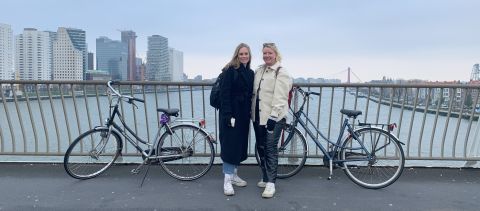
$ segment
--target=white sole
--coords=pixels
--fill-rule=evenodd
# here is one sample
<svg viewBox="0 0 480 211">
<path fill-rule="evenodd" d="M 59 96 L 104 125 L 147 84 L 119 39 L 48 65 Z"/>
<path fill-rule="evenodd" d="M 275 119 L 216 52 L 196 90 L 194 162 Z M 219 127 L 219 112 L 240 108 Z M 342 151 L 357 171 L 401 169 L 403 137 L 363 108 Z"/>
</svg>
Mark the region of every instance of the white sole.
<svg viewBox="0 0 480 211">
<path fill-rule="evenodd" d="M 232 185 L 234 185 L 238 187 L 246 187 L 247 185 L 247 183 L 242 184 L 244 183 L 233 183 L 232 181 Z"/>
<path fill-rule="evenodd" d="M 262 197 L 265 198 L 272 198 L 274 196 L 272 195 L 266 195 L 262 194 Z"/>
</svg>

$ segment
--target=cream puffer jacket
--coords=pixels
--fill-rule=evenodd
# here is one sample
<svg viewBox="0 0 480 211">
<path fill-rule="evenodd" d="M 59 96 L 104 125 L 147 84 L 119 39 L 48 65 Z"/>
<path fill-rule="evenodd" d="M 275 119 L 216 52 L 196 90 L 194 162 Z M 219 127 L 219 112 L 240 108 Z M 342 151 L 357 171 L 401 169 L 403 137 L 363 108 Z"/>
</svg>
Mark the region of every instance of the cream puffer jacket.
<svg viewBox="0 0 480 211">
<path fill-rule="evenodd" d="M 259 115 L 260 113 L 259 121 L 260 121 L 259 125 L 266 125 L 268 118 L 278 121 L 286 117 L 288 110 L 288 98 L 289 92 L 292 87 L 293 81 L 287 70 L 278 62 L 272 66 L 268 67 L 264 65 L 259 66 L 255 71 L 254 86 L 252 100 L 252 104 L 251 117 L 254 122 L 255 120 L 255 114 L 257 91 L 259 96 Z"/>
</svg>

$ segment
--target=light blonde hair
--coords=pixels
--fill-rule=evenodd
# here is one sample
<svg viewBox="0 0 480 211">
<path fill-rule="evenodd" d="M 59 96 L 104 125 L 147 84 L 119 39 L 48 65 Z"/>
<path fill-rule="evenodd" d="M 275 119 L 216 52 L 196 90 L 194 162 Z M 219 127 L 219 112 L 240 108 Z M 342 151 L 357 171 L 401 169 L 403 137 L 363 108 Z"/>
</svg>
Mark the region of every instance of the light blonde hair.
<svg viewBox="0 0 480 211">
<path fill-rule="evenodd" d="M 264 48 L 269 48 L 273 50 L 275 52 L 276 56 L 275 61 L 277 62 L 281 62 L 282 58 L 282 57 L 278 49 L 275 44 L 276 43 L 264 43 L 263 45 L 262 52 Z"/>
<path fill-rule="evenodd" d="M 224 71 L 231 67 L 233 67 L 236 69 L 238 69 L 240 67 L 241 63 L 239 59 L 239 53 L 240 49 L 244 47 L 247 48 L 249 55 L 249 60 L 247 64 L 247 69 L 251 68 L 250 67 L 251 59 L 252 59 L 250 47 L 246 44 L 244 43 L 240 43 L 236 48 L 234 52 L 233 56 L 230 62 L 226 64 L 222 71 Z"/>
</svg>

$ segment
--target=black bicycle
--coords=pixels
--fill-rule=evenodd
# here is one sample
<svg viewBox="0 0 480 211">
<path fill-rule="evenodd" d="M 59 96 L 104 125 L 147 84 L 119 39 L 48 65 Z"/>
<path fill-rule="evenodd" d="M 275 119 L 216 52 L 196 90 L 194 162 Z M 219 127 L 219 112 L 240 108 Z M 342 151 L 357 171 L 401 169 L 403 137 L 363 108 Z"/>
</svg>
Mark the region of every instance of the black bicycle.
<svg viewBox="0 0 480 211">
<path fill-rule="evenodd" d="M 339 111 L 348 117 L 344 119 L 337 141 L 333 142 L 323 135 L 303 111 L 304 106 L 310 95 L 319 95 L 319 93 L 309 91 L 305 91 L 296 86 L 295 91 L 303 96 L 303 102 L 297 111 L 293 111 L 293 121 L 285 126 L 278 144 L 278 178 L 288 178 L 298 173 L 302 168 L 306 161 L 308 151 L 305 137 L 296 126 L 299 125 L 305 130 L 307 135 L 314 141 L 316 145 L 324 154 L 323 159 L 324 165 L 328 166 L 330 171 L 328 179 L 331 179 L 333 167 L 341 167 L 349 178 L 355 183 L 363 187 L 373 189 L 383 188 L 392 184 L 400 177 L 404 168 L 405 156 L 399 140 L 391 131 L 396 127 L 396 123 L 388 124 L 358 123 L 357 128 L 350 123 L 349 119 L 352 118 L 354 123 L 357 117 L 363 113 L 361 111 L 342 109 Z M 329 143 L 329 150 L 322 146 L 316 135 L 317 134 Z M 311 124 L 315 131 L 311 131 L 308 124 Z M 257 150 L 255 151 L 257 161 L 259 161 Z M 346 130 L 347 132 L 346 136 L 343 135 Z"/>
<path fill-rule="evenodd" d="M 119 110 L 119 102 L 124 101 L 136 107 L 135 102 L 139 102 L 144 103 L 144 100 L 130 96 L 122 95 L 111 86 L 119 83 L 111 81 L 107 83 L 108 88 L 110 114 L 104 126 L 98 126 L 82 134 L 72 142 L 65 154 L 64 159 L 64 167 L 67 173 L 71 176 L 78 179 L 87 179 L 95 177 L 99 175 L 108 169 L 122 153 L 123 144 L 122 137 L 136 148 L 143 161 L 138 167 L 132 170 L 132 173 L 138 174 L 142 166 L 146 165 L 150 166 L 153 163 L 159 163 L 166 172 L 171 176 L 180 180 L 193 180 L 201 177 L 209 171 L 213 163 L 215 152 L 214 147 L 215 139 L 204 129 L 205 125 L 205 120 L 183 119 L 171 120 L 178 115 L 180 109 L 168 109 L 158 108 L 156 112 L 161 112 L 160 125 L 153 143 L 150 143 L 142 139 L 131 129 L 126 124 L 124 119 Z M 125 130 L 116 123 L 116 116 L 118 119 Z M 147 149 L 140 147 L 139 142 L 147 146 Z M 148 172 L 147 168 L 144 178 Z"/>
</svg>

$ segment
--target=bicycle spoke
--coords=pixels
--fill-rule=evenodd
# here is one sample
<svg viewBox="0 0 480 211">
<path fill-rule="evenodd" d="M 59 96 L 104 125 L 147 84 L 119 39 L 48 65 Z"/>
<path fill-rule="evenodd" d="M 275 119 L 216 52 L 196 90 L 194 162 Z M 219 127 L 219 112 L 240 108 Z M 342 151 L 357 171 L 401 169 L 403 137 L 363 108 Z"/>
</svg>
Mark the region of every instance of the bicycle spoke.
<svg viewBox="0 0 480 211">
<path fill-rule="evenodd" d="M 109 130 L 105 128 L 100 129 L 93 129 L 79 136 L 69 147 L 65 155 L 64 162 L 64 167 L 68 174 L 73 177 L 79 179 L 88 179 L 99 175 L 111 166 L 121 151 L 121 143 L 117 136 L 110 135 L 104 136 Z"/>
<path fill-rule="evenodd" d="M 159 143 L 158 150 L 160 155 L 178 155 L 165 158 L 161 158 L 160 163 L 167 173 L 173 177 L 182 180 L 192 180 L 203 176 L 211 167 L 213 163 L 214 153 L 213 144 L 208 139 L 208 135 L 197 127 L 190 125 L 177 125 L 172 128 L 172 134 L 163 134 Z M 204 145 L 206 147 L 197 147 Z"/>
<path fill-rule="evenodd" d="M 372 128 L 365 128 L 357 130 L 357 132 L 362 139 L 358 140 L 351 138 L 344 143 L 344 148 L 341 153 L 342 160 L 345 160 L 344 164 L 344 170 L 351 180 L 365 188 L 383 188 L 393 183 L 400 175 L 403 170 L 404 160 L 402 148 L 397 141 L 390 139 L 393 139 L 389 133 L 380 129 Z M 382 145 L 378 145 L 380 140 L 389 140 Z M 369 149 L 372 153 L 368 153 L 365 149 Z"/>
</svg>

